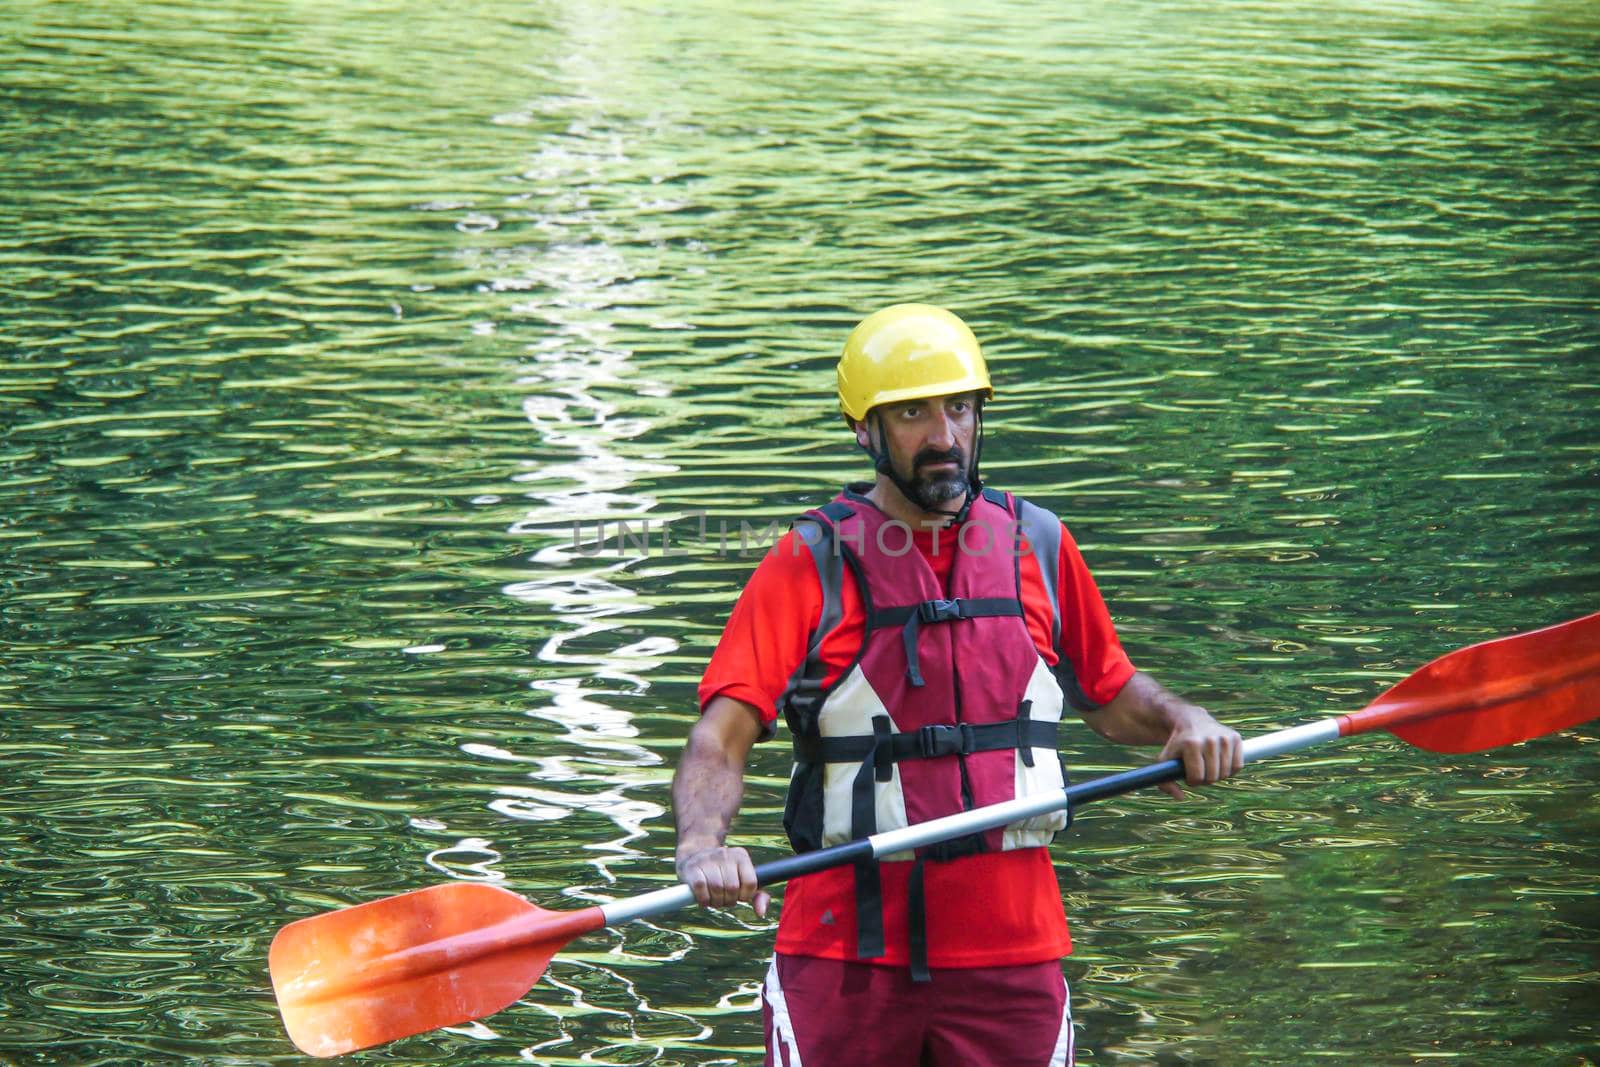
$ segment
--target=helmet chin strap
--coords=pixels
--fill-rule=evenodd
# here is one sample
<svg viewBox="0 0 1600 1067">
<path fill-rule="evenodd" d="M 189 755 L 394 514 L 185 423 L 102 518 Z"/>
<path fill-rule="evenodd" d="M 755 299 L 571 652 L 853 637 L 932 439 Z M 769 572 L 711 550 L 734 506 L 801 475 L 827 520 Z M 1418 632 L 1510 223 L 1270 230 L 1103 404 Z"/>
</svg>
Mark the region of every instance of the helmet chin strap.
<svg viewBox="0 0 1600 1067">
<path fill-rule="evenodd" d="M 889 452 L 881 415 L 869 413 L 868 445 L 863 446 L 874 462 L 875 470 L 889 479 L 907 501 L 927 512 L 947 516 L 950 524 L 958 525 L 965 522 L 975 498 L 981 490 L 982 482 L 979 471 L 983 439 L 982 408 L 984 399 L 980 396 L 976 405 L 977 430 L 972 460 L 966 472 L 967 491 L 960 509 L 952 510 L 930 506 L 921 499 L 919 493 L 895 471 Z M 876 445 L 872 444 L 874 428 L 876 432 Z"/>
</svg>

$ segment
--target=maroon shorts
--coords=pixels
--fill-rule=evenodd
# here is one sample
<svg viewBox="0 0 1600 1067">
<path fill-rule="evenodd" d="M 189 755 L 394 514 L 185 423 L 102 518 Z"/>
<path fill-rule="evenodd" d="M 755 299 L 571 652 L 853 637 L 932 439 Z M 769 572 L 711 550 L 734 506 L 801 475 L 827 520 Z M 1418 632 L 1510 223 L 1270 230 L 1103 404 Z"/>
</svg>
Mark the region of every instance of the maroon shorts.
<svg viewBox="0 0 1600 1067">
<path fill-rule="evenodd" d="M 932 982 L 912 983 L 908 968 L 778 954 L 769 969 L 762 996 L 768 1067 L 1072 1067 L 1074 1057 L 1070 1000 L 1059 961 L 1005 967 L 932 969 Z"/>
</svg>

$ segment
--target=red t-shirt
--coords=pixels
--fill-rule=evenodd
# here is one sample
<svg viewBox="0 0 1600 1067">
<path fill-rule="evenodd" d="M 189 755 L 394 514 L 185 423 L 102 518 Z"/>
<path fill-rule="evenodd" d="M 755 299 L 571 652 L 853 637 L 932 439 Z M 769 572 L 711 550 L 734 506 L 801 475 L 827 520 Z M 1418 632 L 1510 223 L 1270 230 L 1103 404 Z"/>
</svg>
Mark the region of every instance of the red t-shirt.
<svg viewBox="0 0 1600 1067">
<path fill-rule="evenodd" d="M 1003 966 L 1057 959 L 1070 952 L 1071 944 L 1052 861 L 1046 848 L 1030 848 L 978 854 L 924 865 L 928 962 L 933 967 Z M 719 694 L 756 706 L 770 735 L 777 718 L 776 702 L 804 656 L 822 611 L 822 591 L 811 555 L 791 530 L 765 555 L 737 601 L 699 687 L 701 709 Z M 1062 648 L 1051 647 L 1048 593 L 1032 553 L 1020 557 L 1024 618 L 1042 657 L 1052 667 L 1065 655 L 1087 700 L 1098 707 L 1114 698 L 1135 671 L 1119 643 L 1102 598 L 1071 536 L 1063 526 L 1057 579 Z M 853 868 L 845 866 L 793 879 L 785 893 L 776 944 L 778 952 L 843 960 L 856 959 Z M 827 668 L 823 684 L 831 684 L 850 666 L 865 634 L 865 612 L 851 571 L 844 569 L 842 620 L 818 651 Z M 881 863 L 886 953 L 872 962 L 907 966 L 907 890 L 911 861 Z M 955 530 L 915 532 L 914 543 L 946 585 L 956 553 Z"/>
</svg>

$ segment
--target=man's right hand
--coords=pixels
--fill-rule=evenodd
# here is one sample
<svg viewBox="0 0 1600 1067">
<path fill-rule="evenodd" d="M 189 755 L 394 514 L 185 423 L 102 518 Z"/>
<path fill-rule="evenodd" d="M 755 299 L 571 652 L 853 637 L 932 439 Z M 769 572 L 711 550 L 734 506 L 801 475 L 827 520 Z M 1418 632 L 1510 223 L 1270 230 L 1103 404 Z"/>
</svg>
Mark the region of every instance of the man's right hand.
<svg viewBox="0 0 1600 1067">
<path fill-rule="evenodd" d="M 757 915 L 764 918 L 770 901 L 770 894 L 758 888 L 753 862 L 745 848 L 716 845 L 697 848 L 691 845 L 680 851 L 676 861 L 677 872 L 680 880 L 691 888 L 698 903 L 704 907 L 730 907 L 740 902 L 751 903 Z"/>
<path fill-rule="evenodd" d="M 739 806 L 743 785 L 743 769 L 750 750 L 763 730 L 759 709 L 721 694 L 711 700 L 692 729 L 671 788 L 677 829 L 676 868 L 680 879 L 691 888 L 699 904 L 708 907 L 730 907 L 741 901 L 752 903 L 757 914 L 764 917 L 771 897 L 758 889 L 754 866 L 746 849 L 723 845 L 731 822 Z"/>
</svg>

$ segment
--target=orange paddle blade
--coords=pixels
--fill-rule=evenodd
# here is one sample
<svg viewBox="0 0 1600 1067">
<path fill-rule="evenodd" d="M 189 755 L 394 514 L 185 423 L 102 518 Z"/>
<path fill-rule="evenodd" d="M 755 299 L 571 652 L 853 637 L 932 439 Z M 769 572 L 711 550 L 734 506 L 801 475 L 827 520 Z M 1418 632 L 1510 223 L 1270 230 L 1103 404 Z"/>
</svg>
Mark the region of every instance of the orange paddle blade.
<svg viewBox="0 0 1600 1067">
<path fill-rule="evenodd" d="M 549 912 L 506 890 L 479 883 L 444 884 L 296 921 L 279 930 L 268 955 L 271 977 L 286 1030 L 298 1049 L 315 1056 L 333 1056 L 496 1013 L 523 996 L 543 973 L 552 958 L 569 940 L 605 925 L 599 906 L 570 912 Z"/>
<path fill-rule="evenodd" d="M 1420 749 L 1443 753 L 1474 752 L 1512 744 L 1578 725 L 1600 715 L 1600 612 L 1554 626 L 1466 647 L 1434 660 L 1384 693 L 1364 710 L 1340 718 L 1341 736 L 1383 728 Z"/>
</svg>

